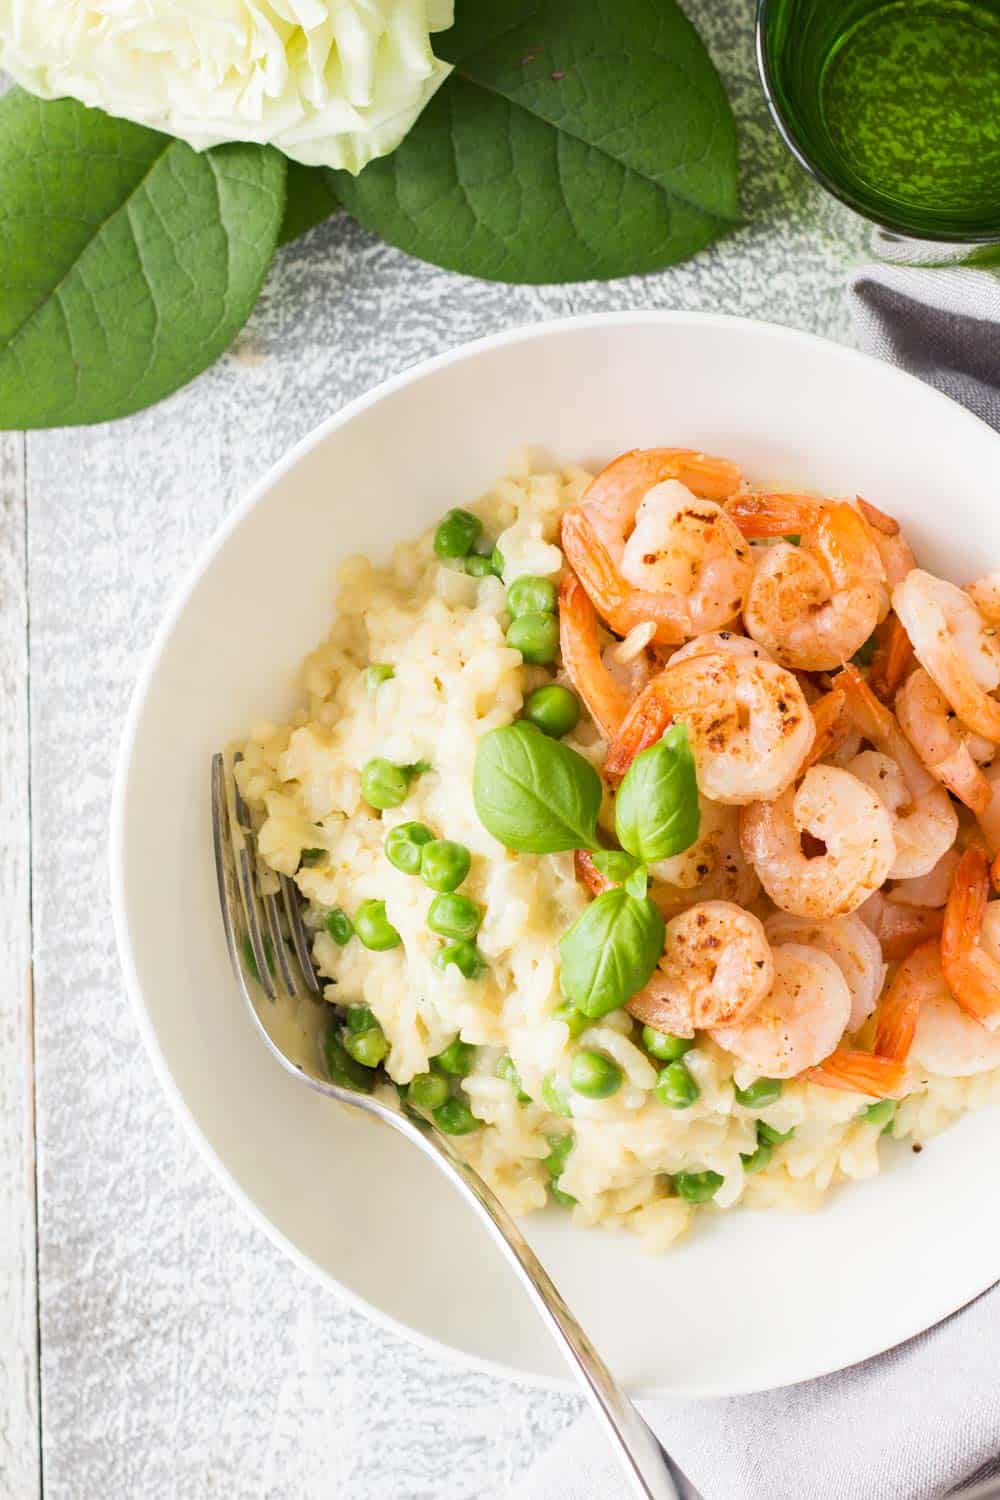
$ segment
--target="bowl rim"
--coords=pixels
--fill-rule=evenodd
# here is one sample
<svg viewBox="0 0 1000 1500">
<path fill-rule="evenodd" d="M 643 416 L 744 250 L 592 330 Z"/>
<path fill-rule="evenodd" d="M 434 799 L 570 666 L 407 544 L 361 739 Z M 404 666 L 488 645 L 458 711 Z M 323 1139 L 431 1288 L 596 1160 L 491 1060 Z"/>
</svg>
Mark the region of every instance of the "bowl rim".
<svg viewBox="0 0 1000 1500">
<path fill-rule="evenodd" d="M 1000 436 L 982 419 L 918 377 L 873 355 L 813 333 L 750 317 L 685 309 L 636 309 L 576 315 L 503 329 L 420 360 L 366 390 L 323 419 L 299 439 L 235 502 L 175 587 L 145 655 L 129 701 L 118 746 L 111 798 L 108 856 L 112 920 L 119 959 L 134 1019 L 154 1073 L 184 1132 L 221 1186 L 269 1241 L 318 1284 L 384 1330 L 450 1364 L 453 1369 L 470 1368 L 508 1382 L 560 1394 L 578 1394 L 577 1383 L 568 1375 L 543 1375 L 463 1352 L 398 1320 L 350 1289 L 286 1238 L 234 1178 L 224 1160 L 201 1129 L 170 1070 L 145 1005 L 127 920 L 124 871 L 125 807 L 137 733 L 163 652 L 194 590 L 231 536 L 274 486 L 330 435 L 385 398 L 445 367 L 514 344 L 592 328 L 692 324 L 709 329 L 743 329 L 758 337 L 801 345 L 852 366 L 872 366 L 922 390 L 1000 444 Z M 888 1344 L 879 1337 L 852 1362 L 863 1362 L 932 1327 L 982 1294 L 992 1281 L 956 1302 L 945 1294 L 936 1301 L 930 1322 L 922 1315 Z M 642 1399 L 670 1396 L 710 1398 L 753 1393 L 777 1387 L 759 1384 L 705 1383 L 683 1389 L 644 1385 L 632 1393 Z M 852 1367 L 834 1364 L 793 1376 L 784 1384 L 797 1384 Z"/>
<path fill-rule="evenodd" d="M 974 246 L 1000 243 L 1000 224 L 993 229 L 974 232 L 947 224 L 923 226 L 918 230 L 904 219 L 878 212 L 859 195 L 835 180 L 809 153 L 779 103 L 775 86 L 770 50 L 765 43 L 765 20 L 775 0 L 757 0 L 755 23 L 755 54 L 760 81 L 769 113 L 785 146 L 803 169 L 829 194 L 847 206 L 868 223 L 891 234 L 918 242 Z"/>
</svg>

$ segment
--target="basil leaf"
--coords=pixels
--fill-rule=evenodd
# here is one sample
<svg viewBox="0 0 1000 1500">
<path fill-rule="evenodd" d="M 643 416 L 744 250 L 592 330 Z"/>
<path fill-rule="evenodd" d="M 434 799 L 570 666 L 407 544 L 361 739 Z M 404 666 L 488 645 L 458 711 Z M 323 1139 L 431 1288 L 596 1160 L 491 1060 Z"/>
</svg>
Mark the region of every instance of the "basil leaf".
<svg viewBox="0 0 1000 1500">
<path fill-rule="evenodd" d="M 537 283 L 613 277 L 654 270 L 691 255 L 734 226 L 738 219 L 736 131 L 725 92 L 701 40 L 675 0 L 615 0 L 615 4 L 567 4 L 565 0 L 507 0 L 501 5 L 475 4 L 460 6 L 453 28 L 435 37 L 435 51 L 455 67 L 395 152 L 368 165 L 357 179 L 344 172 L 333 174 L 337 196 L 364 225 L 413 255 L 449 269 L 500 281 Z"/>
<path fill-rule="evenodd" d="M 647 895 L 648 885 L 648 871 L 644 865 L 637 865 L 624 883 L 625 890 L 636 899 L 641 900 Z"/>
<path fill-rule="evenodd" d="M 625 1004 L 648 981 L 664 948 L 664 919 L 650 899 L 639 900 L 618 887 L 604 893 L 591 903 L 560 940 L 561 986 L 564 994 L 578 1010 L 595 1019 Z"/>
<path fill-rule="evenodd" d="M 638 868 L 638 861 L 630 854 L 623 850 L 612 850 L 602 849 L 592 854 L 592 862 L 600 874 L 613 883 L 624 885 L 628 878 Z"/>
<path fill-rule="evenodd" d="M 486 734 L 479 743 L 475 763 L 473 789 L 476 812 L 483 826 L 506 847 L 522 852 L 539 854 L 593 847 L 596 841 L 596 820 L 602 800 L 602 784 L 597 772 L 580 754 L 522 721 Z"/>
<path fill-rule="evenodd" d="M 18 88 L 0 98 L 0 428 L 29 428 L 87 423 L 118 417 L 152 404 L 196 376 L 226 349 L 251 312 L 272 259 L 284 208 L 285 158 L 275 149 L 254 144 L 227 144 L 199 154 L 179 140 L 87 108 L 73 100 L 42 101 Z"/>
<path fill-rule="evenodd" d="M 677 723 L 655 744 L 636 757 L 622 782 L 616 801 L 616 830 L 620 843 L 639 860 L 647 864 L 677 854 L 690 846 L 697 837 L 700 824 L 700 811 L 694 758 L 689 745 L 686 727 Z"/>
<path fill-rule="evenodd" d="M 286 197 L 284 214 L 278 238 L 278 245 L 282 246 L 299 237 L 332 215 L 338 209 L 338 202 L 332 188 L 329 175 L 323 168 L 308 166 L 288 158 L 286 174 Z"/>
</svg>

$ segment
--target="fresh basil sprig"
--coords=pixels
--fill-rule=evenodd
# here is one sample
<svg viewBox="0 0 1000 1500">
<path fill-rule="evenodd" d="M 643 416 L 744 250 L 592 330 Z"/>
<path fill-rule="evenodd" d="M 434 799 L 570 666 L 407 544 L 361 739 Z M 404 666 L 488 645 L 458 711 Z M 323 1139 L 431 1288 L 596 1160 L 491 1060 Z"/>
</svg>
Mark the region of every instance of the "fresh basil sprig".
<svg viewBox="0 0 1000 1500">
<path fill-rule="evenodd" d="M 591 903 L 560 940 L 561 986 L 568 1000 L 585 1015 L 596 1019 L 621 1006 L 648 981 L 662 952 L 664 941 L 664 919 L 649 897 L 637 898 L 621 887 L 604 892 Z"/>
<path fill-rule="evenodd" d="M 678 854 L 693 843 L 699 832 L 700 816 L 695 765 L 685 725 L 675 723 L 659 741 L 636 757 L 621 784 L 616 803 L 616 832 L 623 847 L 645 865 Z"/>
<path fill-rule="evenodd" d="M 597 846 L 596 821 L 603 797 L 600 776 L 583 756 L 522 721 L 488 733 L 479 743 L 474 770 L 473 793 L 477 815 L 486 829 L 508 848 L 527 853 L 543 854 Z"/>
</svg>

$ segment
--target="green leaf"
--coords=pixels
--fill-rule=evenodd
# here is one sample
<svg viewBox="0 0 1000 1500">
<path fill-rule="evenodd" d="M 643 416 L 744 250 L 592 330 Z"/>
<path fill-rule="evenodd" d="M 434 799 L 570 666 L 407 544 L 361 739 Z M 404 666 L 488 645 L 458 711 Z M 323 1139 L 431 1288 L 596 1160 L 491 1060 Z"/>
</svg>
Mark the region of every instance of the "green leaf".
<svg viewBox="0 0 1000 1500">
<path fill-rule="evenodd" d="M 613 277 L 657 269 L 691 255 L 731 228 L 738 218 L 736 130 L 723 87 L 698 35 L 674 0 L 508 0 L 502 5 L 466 4 L 452 29 L 435 38 L 435 50 L 455 67 L 395 153 L 369 164 L 359 177 L 334 173 L 337 196 L 364 225 L 407 252 L 446 268 L 505 282 L 550 282 Z"/>
<path fill-rule="evenodd" d="M 641 900 L 646 896 L 648 888 L 648 871 L 644 865 L 637 865 L 624 882 L 624 887 L 628 893 L 637 899 Z"/>
<path fill-rule="evenodd" d="M 664 920 L 657 907 L 648 899 L 638 900 L 620 887 L 604 893 L 591 903 L 560 940 L 561 986 L 566 997 L 587 1016 L 597 1018 L 625 1004 L 648 981 L 664 948 Z"/>
<path fill-rule="evenodd" d="M 636 757 L 622 782 L 616 801 L 616 830 L 620 843 L 640 861 L 647 864 L 680 853 L 694 842 L 699 832 L 700 816 L 695 764 L 684 724 L 676 724 L 669 729 L 662 739 Z"/>
<path fill-rule="evenodd" d="M 285 159 L 273 148 L 243 144 L 223 145 L 200 155 L 178 140 L 84 107 L 74 100 L 42 101 L 16 88 L 0 99 L 0 428 L 28 428 L 96 422 L 125 415 L 156 402 L 197 375 L 226 349 L 251 312 L 272 258 L 284 207 Z"/>
<path fill-rule="evenodd" d="M 473 788 L 476 813 L 485 828 L 507 848 L 538 854 L 594 847 L 596 840 L 596 820 L 602 800 L 602 785 L 597 772 L 583 756 L 522 721 L 486 734 L 479 743 L 475 763 Z"/>
<path fill-rule="evenodd" d="M 331 185 L 329 174 L 323 168 L 309 167 L 288 158 L 286 176 L 286 198 L 284 214 L 278 238 L 278 245 L 282 246 L 299 237 L 332 215 L 339 206 Z"/>
<path fill-rule="evenodd" d="M 623 850 L 603 849 L 592 854 L 592 863 L 601 875 L 613 883 L 623 885 L 638 867 L 638 861 L 630 854 Z"/>
</svg>

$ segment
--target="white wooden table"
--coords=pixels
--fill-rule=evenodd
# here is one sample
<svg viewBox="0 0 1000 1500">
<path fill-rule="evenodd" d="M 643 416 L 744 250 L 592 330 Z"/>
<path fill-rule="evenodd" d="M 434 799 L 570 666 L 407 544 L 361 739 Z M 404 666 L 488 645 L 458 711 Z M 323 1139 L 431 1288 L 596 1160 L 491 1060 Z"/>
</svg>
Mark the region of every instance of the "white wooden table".
<svg viewBox="0 0 1000 1500">
<path fill-rule="evenodd" d="M 233 502 L 290 444 L 348 399 L 416 360 L 498 328 L 602 308 L 691 307 L 748 314 L 849 340 L 843 271 L 864 250 L 864 226 L 817 193 L 785 154 L 767 121 L 752 66 L 752 0 L 702 0 L 689 6 L 723 71 L 741 125 L 745 229 L 683 267 L 641 280 L 520 289 L 466 280 L 408 260 L 340 217 L 280 253 L 258 310 L 228 357 L 164 404 L 119 424 L 0 437 L 0 965 L 0 1500 L 208 1500 L 326 1500 L 497 1500 L 576 1410 L 576 1402 L 451 1367 L 386 1334 L 315 1286 L 250 1225 L 211 1177 L 160 1096 L 122 990 L 110 923 L 106 868 L 108 804 L 120 726 L 141 660 L 171 593 Z"/>
</svg>

